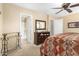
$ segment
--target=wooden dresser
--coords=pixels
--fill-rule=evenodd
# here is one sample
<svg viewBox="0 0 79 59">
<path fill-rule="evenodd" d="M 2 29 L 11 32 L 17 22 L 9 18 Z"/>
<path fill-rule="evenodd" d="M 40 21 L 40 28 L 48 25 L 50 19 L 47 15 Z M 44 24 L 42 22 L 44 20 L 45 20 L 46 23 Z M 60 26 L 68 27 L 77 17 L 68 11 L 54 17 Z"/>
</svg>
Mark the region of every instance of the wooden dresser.
<svg viewBox="0 0 79 59">
<path fill-rule="evenodd" d="M 50 32 L 34 32 L 34 44 L 38 45 L 44 42 L 47 37 L 50 36 Z"/>
</svg>

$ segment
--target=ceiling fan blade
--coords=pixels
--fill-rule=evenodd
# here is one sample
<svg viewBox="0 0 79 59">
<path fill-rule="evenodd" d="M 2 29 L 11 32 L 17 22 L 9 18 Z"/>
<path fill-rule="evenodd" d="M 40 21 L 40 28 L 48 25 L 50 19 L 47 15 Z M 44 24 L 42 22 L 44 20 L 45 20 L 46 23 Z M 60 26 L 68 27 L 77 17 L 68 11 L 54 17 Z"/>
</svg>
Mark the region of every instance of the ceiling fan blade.
<svg viewBox="0 0 79 59">
<path fill-rule="evenodd" d="M 57 14 L 61 12 L 62 11 L 64 10 L 62 9 L 55 14 Z"/>
<path fill-rule="evenodd" d="M 68 6 L 72 3 L 63 3 L 62 6 L 64 8 L 68 8 Z"/>
<path fill-rule="evenodd" d="M 56 8 L 51 8 L 54 9 L 62 9 L 62 7 L 58 7 Z"/>
<path fill-rule="evenodd" d="M 72 5 L 71 4 L 70 8 L 79 6 L 79 3 L 76 4 Z"/>
<path fill-rule="evenodd" d="M 64 9 L 68 12 L 71 13 L 73 11 L 70 9 Z"/>
</svg>

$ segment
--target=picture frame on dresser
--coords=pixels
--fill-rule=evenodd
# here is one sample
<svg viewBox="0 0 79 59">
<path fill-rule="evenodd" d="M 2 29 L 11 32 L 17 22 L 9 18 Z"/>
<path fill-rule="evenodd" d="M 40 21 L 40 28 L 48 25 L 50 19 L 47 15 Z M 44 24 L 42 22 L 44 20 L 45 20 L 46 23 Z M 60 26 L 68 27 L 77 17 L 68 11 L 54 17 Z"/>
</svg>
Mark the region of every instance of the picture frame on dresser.
<svg viewBox="0 0 79 59">
<path fill-rule="evenodd" d="M 46 21 L 40 20 L 35 20 L 35 29 L 38 30 L 46 30 Z"/>
</svg>

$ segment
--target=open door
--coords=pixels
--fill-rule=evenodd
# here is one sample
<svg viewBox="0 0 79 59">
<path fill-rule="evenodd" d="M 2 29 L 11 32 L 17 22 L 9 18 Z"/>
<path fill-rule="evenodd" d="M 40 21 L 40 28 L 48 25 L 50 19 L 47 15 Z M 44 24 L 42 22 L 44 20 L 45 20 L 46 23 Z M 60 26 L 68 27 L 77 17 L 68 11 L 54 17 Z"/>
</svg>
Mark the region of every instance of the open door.
<svg viewBox="0 0 79 59">
<path fill-rule="evenodd" d="M 28 41 L 28 43 L 32 43 L 32 41 L 33 41 L 31 37 L 33 37 L 32 34 L 33 31 L 32 30 L 33 27 L 32 22 L 31 16 L 30 16 L 23 14 L 22 16 L 21 14 L 20 21 L 20 29 L 21 41 L 20 40 L 21 44 L 21 47 L 25 46 L 27 43 Z"/>
</svg>

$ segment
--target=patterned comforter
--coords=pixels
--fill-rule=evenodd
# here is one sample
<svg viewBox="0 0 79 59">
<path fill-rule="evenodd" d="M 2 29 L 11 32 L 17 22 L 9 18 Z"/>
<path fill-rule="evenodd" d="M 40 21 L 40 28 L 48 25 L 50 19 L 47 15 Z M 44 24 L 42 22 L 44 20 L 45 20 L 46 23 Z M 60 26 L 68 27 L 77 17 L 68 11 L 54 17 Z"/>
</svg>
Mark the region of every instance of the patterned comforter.
<svg viewBox="0 0 79 59">
<path fill-rule="evenodd" d="M 47 38 L 46 38 L 45 42 L 41 45 L 40 50 L 41 55 L 44 56 L 78 56 L 79 54 L 79 33 L 64 33 L 62 34 L 54 35 Z"/>
</svg>

